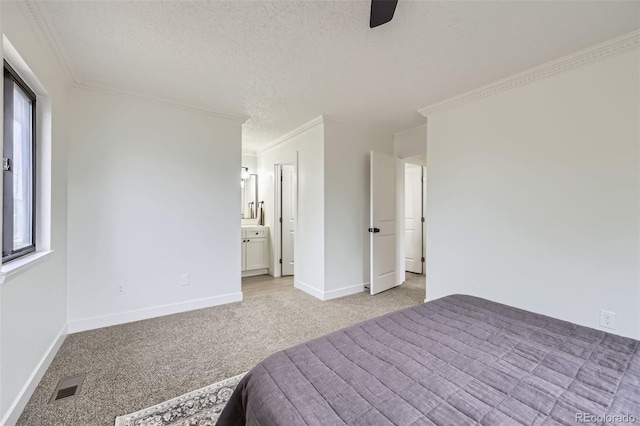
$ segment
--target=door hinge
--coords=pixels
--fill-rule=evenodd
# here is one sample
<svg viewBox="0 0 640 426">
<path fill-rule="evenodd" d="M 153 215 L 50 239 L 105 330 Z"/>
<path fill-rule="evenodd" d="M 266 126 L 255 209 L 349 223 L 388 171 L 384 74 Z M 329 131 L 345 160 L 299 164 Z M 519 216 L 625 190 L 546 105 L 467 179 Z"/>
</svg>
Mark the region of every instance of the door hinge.
<svg viewBox="0 0 640 426">
<path fill-rule="evenodd" d="M 280 223 L 282 223 L 282 217 L 280 217 L 279 220 Z"/>
<path fill-rule="evenodd" d="M 421 257 L 421 262 L 424 263 L 425 261 L 425 257 Z"/>
<path fill-rule="evenodd" d="M 11 171 L 11 159 L 9 158 L 3 158 L 3 171 Z"/>
<path fill-rule="evenodd" d="M 421 219 L 422 224 L 423 223 L 425 222 L 425 218 L 423 216 Z"/>
<path fill-rule="evenodd" d="M 279 259 L 279 264 L 282 264 L 282 259 Z"/>
</svg>

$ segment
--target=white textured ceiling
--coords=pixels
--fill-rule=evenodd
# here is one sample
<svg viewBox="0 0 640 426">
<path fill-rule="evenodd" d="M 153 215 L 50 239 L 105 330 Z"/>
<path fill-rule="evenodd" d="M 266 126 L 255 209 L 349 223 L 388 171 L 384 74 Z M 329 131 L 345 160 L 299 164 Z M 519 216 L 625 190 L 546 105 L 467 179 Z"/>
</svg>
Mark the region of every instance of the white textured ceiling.
<svg viewBox="0 0 640 426">
<path fill-rule="evenodd" d="M 400 0 L 393 21 L 375 29 L 368 29 L 369 1 L 207 1 L 47 1 L 43 6 L 76 81 L 151 96 L 224 113 L 250 116 L 242 131 L 245 149 L 256 149 L 321 114 L 395 133 L 423 122 L 416 110 L 444 99 L 640 28 L 640 1 L 416 1 Z"/>
</svg>

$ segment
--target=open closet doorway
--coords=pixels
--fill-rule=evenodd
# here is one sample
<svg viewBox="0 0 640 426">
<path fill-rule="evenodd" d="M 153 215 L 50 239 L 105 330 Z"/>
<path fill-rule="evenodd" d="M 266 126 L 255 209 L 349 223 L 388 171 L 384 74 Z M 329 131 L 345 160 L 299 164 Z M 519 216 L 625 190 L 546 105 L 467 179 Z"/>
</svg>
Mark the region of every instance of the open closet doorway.
<svg viewBox="0 0 640 426">
<path fill-rule="evenodd" d="M 288 162 L 276 165 L 276 174 L 278 178 L 276 181 L 276 215 L 277 219 L 276 242 L 275 252 L 277 257 L 276 264 L 276 276 L 293 276 L 295 273 L 295 248 L 296 232 L 297 210 L 297 170 L 295 161 Z"/>
<path fill-rule="evenodd" d="M 420 156 L 405 159 L 405 227 L 404 231 L 405 249 L 405 271 L 417 274 L 426 274 L 426 231 L 425 222 L 426 200 L 426 156 Z"/>
</svg>

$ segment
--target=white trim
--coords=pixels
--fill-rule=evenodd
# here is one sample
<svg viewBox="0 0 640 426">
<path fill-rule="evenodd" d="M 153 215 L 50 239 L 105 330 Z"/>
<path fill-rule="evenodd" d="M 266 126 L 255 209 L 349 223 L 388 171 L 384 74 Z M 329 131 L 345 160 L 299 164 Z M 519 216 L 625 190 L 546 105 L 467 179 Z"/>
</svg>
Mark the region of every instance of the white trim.
<svg viewBox="0 0 640 426">
<path fill-rule="evenodd" d="M 267 144 L 261 149 L 257 150 L 257 154 L 263 153 L 268 150 L 276 146 L 286 142 L 291 139 L 298 135 L 323 122 L 324 118 L 322 115 L 296 128 L 290 132 L 271 142 Z"/>
<path fill-rule="evenodd" d="M 365 285 L 369 285 L 369 283 L 360 284 L 344 287 L 337 289 L 324 292 L 324 296 L 323 300 L 329 300 L 342 297 L 364 292 Z"/>
<path fill-rule="evenodd" d="M 282 171 L 281 169 L 282 163 L 274 164 L 274 232 L 272 237 L 273 247 L 272 253 L 273 261 L 270 266 L 273 265 L 273 277 L 282 277 L 282 265 L 279 261 L 282 252 L 281 245 L 282 225 L 279 219 L 282 215 L 281 202 L 281 191 L 282 187 L 281 185 Z M 295 249 L 295 240 L 294 242 L 294 251 Z"/>
<path fill-rule="evenodd" d="M 21 274 L 46 260 L 49 255 L 53 253 L 52 249 L 47 251 L 37 251 L 20 258 L 14 260 L 2 265 L 0 268 L 0 285 Z"/>
<path fill-rule="evenodd" d="M 36 95 L 38 104 L 40 103 L 42 97 L 49 97 L 47 90 L 18 51 L 5 34 L 2 34 L 2 52 L 5 59 Z"/>
<path fill-rule="evenodd" d="M 298 127 L 273 141 L 265 145 L 260 149 L 256 151 L 259 154 L 264 152 L 293 138 L 311 128 L 321 123 L 328 122 L 332 122 L 344 125 L 361 128 L 371 132 L 379 132 L 378 129 L 359 124 L 356 124 L 345 121 L 326 115 L 321 115 Z"/>
<path fill-rule="evenodd" d="M 206 109 L 178 103 L 155 97 L 127 91 L 100 86 L 81 83 L 75 83 L 74 88 L 81 90 L 90 91 L 103 94 L 115 96 L 122 96 L 131 99 L 143 102 L 150 103 L 170 108 L 198 114 L 206 115 L 233 121 L 238 121 L 243 123 L 249 119 L 249 116 L 244 116 L 228 114 Z"/>
<path fill-rule="evenodd" d="M 297 179 L 298 175 L 298 152 L 296 149 L 294 158 L 274 164 L 274 217 L 273 248 L 273 277 L 282 277 L 282 265 L 279 261 L 282 255 L 282 225 L 279 220 L 282 216 L 282 204 L 281 200 L 282 196 L 282 184 L 282 165 L 293 165 L 296 177 L 296 201 L 295 210 L 296 218 L 294 234 L 294 259 L 298 257 L 296 253 L 298 245 L 297 235 L 298 215 L 298 203 L 299 197 L 298 189 L 299 187 Z M 294 262 L 294 282 L 296 273 L 296 265 Z"/>
<path fill-rule="evenodd" d="M 52 106 L 52 101 L 46 89 L 24 59 L 15 48 L 7 36 L 3 34 L 2 39 L 4 56 L 7 61 L 33 91 L 37 96 L 36 115 L 36 148 L 35 152 L 36 168 L 36 178 L 35 183 L 36 195 L 36 209 L 35 213 L 36 229 L 36 235 L 35 245 L 38 252 L 45 252 L 51 250 L 51 156 L 52 134 L 51 128 Z"/>
<path fill-rule="evenodd" d="M 430 297 L 427 295 L 424 300 L 425 303 L 432 301 L 437 299 L 438 298 L 434 298 Z"/>
<path fill-rule="evenodd" d="M 394 137 L 414 134 L 419 133 L 427 129 L 427 125 L 426 123 L 419 126 L 411 128 L 393 134 Z"/>
<path fill-rule="evenodd" d="M 30 0 L 28 1 L 22 1 L 18 3 L 24 15 L 35 31 L 34 32 L 49 48 L 59 65 L 60 69 L 63 73 L 66 80 L 69 85 L 73 86 L 77 84 L 77 80 L 70 66 L 70 62 L 67 54 L 54 28 L 55 28 L 42 1 L 36 0 Z"/>
<path fill-rule="evenodd" d="M 241 302 L 243 298 L 242 292 L 237 292 L 224 295 L 205 298 L 147 308 L 140 309 L 107 315 L 70 321 L 68 323 L 68 333 L 73 333 L 137 321 L 199 309 L 225 304 L 237 302 Z"/>
<path fill-rule="evenodd" d="M 44 1 L 38 0 L 30 0 L 18 2 L 23 13 L 39 38 L 44 42 L 57 61 L 69 85 L 78 89 L 92 91 L 106 94 L 126 96 L 135 99 L 153 103 L 180 110 L 203 114 L 234 121 L 245 122 L 250 117 L 219 112 L 158 98 L 152 96 L 84 83 L 77 79 L 71 67 L 69 58 L 50 18 Z"/>
<path fill-rule="evenodd" d="M 65 339 L 67 334 L 67 325 L 65 324 L 53 341 L 35 368 L 9 408 L 5 416 L 0 422 L 1 425 L 10 426 L 16 424 L 25 407 L 50 365 Z"/>
<path fill-rule="evenodd" d="M 459 106 L 466 104 L 503 91 L 529 83 L 536 80 L 586 64 L 596 61 L 608 56 L 640 46 L 640 31 L 635 31 L 627 34 L 574 53 L 489 84 L 468 92 L 445 100 L 418 110 L 420 114 L 426 117 Z"/>
<path fill-rule="evenodd" d="M 242 148 L 242 154 L 244 155 L 253 156 L 257 156 L 257 155 L 256 151 L 251 150 Z"/>
<path fill-rule="evenodd" d="M 324 293 L 321 291 L 301 281 L 297 280 L 296 279 L 294 286 L 294 287 L 311 295 L 321 300 L 324 300 Z"/>
<path fill-rule="evenodd" d="M 328 122 L 332 122 L 344 125 L 356 127 L 372 132 L 379 132 L 379 130 L 374 128 L 358 124 L 351 123 L 337 119 L 333 117 L 325 115 L 321 115 L 298 127 L 273 141 L 265 145 L 260 149 L 255 151 L 260 154 L 288 141 L 298 135 L 321 123 Z"/>
<path fill-rule="evenodd" d="M 343 287 L 338 289 L 327 291 L 325 292 L 311 286 L 299 280 L 295 282 L 294 287 L 307 293 L 323 301 L 326 301 L 359 293 L 363 292 L 366 285 L 370 283 L 366 283 Z"/>
<path fill-rule="evenodd" d="M 241 277 L 247 277 L 263 275 L 267 275 L 269 270 L 268 268 L 264 268 L 260 269 L 242 271 L 241 273 Z"/>
</svg>

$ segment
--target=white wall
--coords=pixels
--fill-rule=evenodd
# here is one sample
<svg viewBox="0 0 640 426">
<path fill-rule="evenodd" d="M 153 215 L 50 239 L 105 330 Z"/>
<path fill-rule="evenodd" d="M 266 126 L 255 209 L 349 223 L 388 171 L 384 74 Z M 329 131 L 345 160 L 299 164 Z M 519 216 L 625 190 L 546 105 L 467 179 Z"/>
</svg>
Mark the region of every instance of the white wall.
<svg viewBox="0 0 640 426">
<path fill-rule="evenodd" d="M 321 120 L 316 119 L 285 137 L 282 142 L 260 153 L 258 157 L 259 200 L 264 201 L 265 215 L 265 224 L 271 228 L 271 263 L 270 270 L 272 274 L 279 256 L 275 251 L 275 239 L 273 234 L 276 230 L 274 182 L 275 165 L 297 160 L 298 204 L 298 215 L 296 227 L 295 254 L 295 286 L 316 296 L 322 292 L 325 280 L 324 263 L 324 238 L 325 226 L 324 195 L 325 191 L 324 176 L 324 130 Z"/>
<path fill-rule="evenodd" d="M 599 329 L 599 310 L 606 309 L 617 313 L 617 334 L 640 338 L 639 216 L 640 52 L 635 49 L 560 73 L 429 117 L 428 139 L 427 266 L 429 273 L 428 298 L 433 299 L 455 293 L 471 294 Z"/>
<path fill-rule="evenodd" d="M 240 300 L 240 224 L 238 208 L 240 202 L 239 177 L 241 165 L 241 122 L 192 112 L 122 96 L 75 89 L 72 96 L 73 125 L 69 147 L 69 329 L 75 331 Z M 190 274 L 190 286 L 179 285 L 181 274 Z M 117 295 L 117 285 L 125 285 L 126 295 Z"/>
<path fill-rule="evenodd" d="M 48 94 L 51 107 L 51 174 L 50 178 L 51 194 L 51 249 L 55 251 L 41 262 L 17 276 L 11 278 L 0 285 L 0 421 L 9 425 L 15 422 L 66 333 L 66 298 L 67 224 L 66 220 L 67 206 L 66 149 L 68 115 L 66 105 L 67 92 L 64 77 L 48 48 L 37 38 L 15 2 L 0 2 L 1 18 L 1 29 L 37 78 Z"/>
<path fill-rule="evenodd" d="M 257 155 L 245 154 L 243 152 L 242 157 L 242 167 L 247 167 L 250 174 L 257 174 Z"/>
<path fill-rule="evenodd" d="M 276 226 L 274 204 L 274 165 L 297 160 L 298 164 L 298 216 L 295 261 L 296 286 L 323 300 L 339 297 L 361 291 L 369 279 L 369 187 L 370 150 L 374 150 L 391 155 L 393 151 L 392 137 L 347 124 L 325 117 L 320 117 L 293 131 L 276 145 L 260 153 L 258 157 L 260 200 L 265 200 L 266 224 L 276 233 Z M 270 270 L 273 274 L 278 255 L 275 251 L 275 238 L 272 238 L 272 261 Z"/>
<path fill-rule="evenodd" d="M 423 125 L 418 127 L 409 129 L 395 134 L 393 144 L 394 155 L 398 158 L 404 159 L 412 157 L 425 156 L 427 152 L 426 144 L 427 138 L 427 125 Z"/>
<path fill-rule="evenodd" d="M 393 155 L 393 136 L 340 122 L 324 117 L 325 141 L 325 222 L 325 299 L 339 297 L 361 291 L 370 280 L 369 255 L 370 237 L 368 230 L 370 223 L 370 151 Z"/>
</svg>

